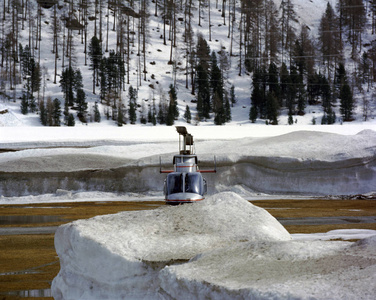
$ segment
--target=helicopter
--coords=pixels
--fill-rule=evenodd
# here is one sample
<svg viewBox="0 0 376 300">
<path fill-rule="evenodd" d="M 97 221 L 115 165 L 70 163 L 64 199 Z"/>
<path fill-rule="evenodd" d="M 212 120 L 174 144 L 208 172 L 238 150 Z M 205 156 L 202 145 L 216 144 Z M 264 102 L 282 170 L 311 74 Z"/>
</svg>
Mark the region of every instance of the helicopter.
<svg viewBox="0 0 376 300">
<path fill-rule="evenodd" d="M 174 170 L 162 170 L 161 159 L 160 160 L 160 173 L 168 173 L 167 177 L 164 182 L 164 192 L 166 205 L 177 205 L 185 203 L 191 203 L 203 200 L 207 190 L 207 181 L 202 175 L 202 173 L 216 173 L 216 161 L 214 156 L 214 169 L 208 170 L 200 170 L 198 166 L 198 161 L 197 156 L 194 152 L 194 144 L 193 137 L 184 126 L 176 126 L 176 129 L 179 134 L 179 154 L 173 156 L 173 160 Z"/>
</svg>

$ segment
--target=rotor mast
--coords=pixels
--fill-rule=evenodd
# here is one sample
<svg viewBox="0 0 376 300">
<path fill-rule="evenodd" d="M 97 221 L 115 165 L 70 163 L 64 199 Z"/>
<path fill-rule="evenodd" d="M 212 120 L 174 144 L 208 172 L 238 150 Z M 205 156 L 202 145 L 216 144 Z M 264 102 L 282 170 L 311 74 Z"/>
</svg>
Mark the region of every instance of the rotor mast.
<svg viewBox="0 0 376 300">
<path fill-rule="evenodd" d="M 194 145 L 193 136 L 187 132 L 187 131 L 186 127 L 182 126 L 176 126 L 176 129 L 179 134 L 179 153 L 183 155 L 187 155 L 194 154 Z"/>
</svg>

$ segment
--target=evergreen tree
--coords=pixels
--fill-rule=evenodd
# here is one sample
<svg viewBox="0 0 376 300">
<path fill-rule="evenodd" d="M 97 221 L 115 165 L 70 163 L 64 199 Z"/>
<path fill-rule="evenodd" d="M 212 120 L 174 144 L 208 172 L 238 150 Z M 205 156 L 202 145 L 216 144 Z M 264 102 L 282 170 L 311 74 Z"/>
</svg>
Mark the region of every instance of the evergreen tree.
<svg viewBox="0 0 376 300">
<path fill-rule="evenodd" d="M 169 88 L 169 92 L 168 92 L 170 100 L 171 112 L 173 118 L 176 119 L 179 117 L 179 113 L 177 99 L 177 95 L 175 87 L 171 84 L 170 84 Z"/>
<path fill-rule="evenodd" d="M 47 101 L 46 109 L 47 113 L 47 126 L 54 126 L 53 119 L 53 112 L 54 108 L 53 106 L 53 102 L 50 96 L 49 98 L 48 96 Z"/>
<path fill-rule="evenodd" d="M 291 66 L 290 71 L 290 78 L 287 93 L 286 105 L 290 114 L 294 114 L 295 113 L 295 109 L 296 101 L 298 93 L 299 77 L 297 70 L 294 66 Z"/>
<path fill-rule="evenodd" d="M 197 68 L 196 72 L 197 72 L 196 78 L 197 94 L 197 109 L 199 116 L 200 120 L 203 119 L 209 119 L 210 117 L 209 113 L 210 113 L 211 108 L 210 101 L 210 90 L 208 74 L 206 69 L 200 64 Z"/>
<path fill-rule="evenodd" d="M 150 105 L 148 109 L 147 122 L 150 123 L 152 122 L 152 112 L 151 107 Z"/>
<path fill-rule="evenodd" d="M 131 124 L 136 124 L 137 118 L 135 104 L 132 102 L 130 102 L 129 107 L 128 114 L 129 112 L 129 120 Z"/>
<path fill-rule="evenodd" d="M 86 95 L 83 89 L 78 89 L 77 92 L 77 101 L 76 99 L 77 105 L 77 115 L 80 120 L 85 123 L 86 123 L 86 116 L 88 105 L 86 101 Z"/>
<path fill-rule="evenodd" d="M 187 123 L 191 123 L 192 116 L 191 115 L 190 109 L 188 105 L 186 105 L 186 109 L 184 115 L 184 119 L 185 119 Z"/>
<path fill-rule="evenodd" d="M 122 127 L 124 122 L 124 118 L 123 111 L 120 103 L 118 107 L 117 120 L 117 125 L 120 127 Z"/>
<path fill-rule="evenodd" d="M 230 94 L 231 106 L 233 107 L 236 102 L 237 102 L 235 94 L 235 87 L 233 84 L 230 89 Z"/>
<path fill-rule="evenodd" d="M 76 73 L 74 71 L 72 67 L 70 67 L 63 70 L 61 78 L 60 83 L 61 88 L 68 106 L 73 106 L 74 102 L 74 97 L 75 77 Z"/>
<path fill-rule="evenodd" d="M 227 96 L 225 98 L 224 110 L 225 116 L 225 122 L 230 122 L 232 119 L 231 113 L 231 109 L 230 102 Z"/>
<path fill-rule="evenodd" d="M 279 102 L 280 106 L 287 106 L 287 100 L 289 87 L 291 83 L 291 80 L 289 72 L 285 63 L 282 63 L 282 65 L 280 69 L 280 93 Z"/>
<path fill-rule="evenodd" d="M 61 103 L 59 99 L 55 98 L 53 101 L 53 107 L 52 116 L 53 126 L 60 126 L 61 124 L 60 118 L 62 114 L 61 109 Z"/>
<path fill-rule="evenodd" d="M 93 94 L 95 94 L 95 86 L 98 84 L 99 70 L 102 57 L 102 50 L 99 39 L 95 36 L 93 36 L 90 41 L 88 54 L 91 60 L 90 69 L 94 71 L 92 76 L 93 80 Z"/>
<path fill-rule="evenodd" d="M 101 120 L 101 115 L 99 111 L 97 102 L 95 102 L 94 109 L 94 121 L 99 123 Z"/>
<path fill-rule="evenodd" d="M 159 103 L 159 106 L 157 118 L 159 124 L 166 124 L 166 120 L 165 111 L 164 104 L 163 106 L 162 99 Z"/>
<path fill-rule="evenodd" d="M 340 92 L 340 111 L 342 115 L 344 121 L 352 121 L 353 112 L 354 106 L 353 96 L 351 90 L 351 89 L 347 82 L 345 82 L 342 86 Z"/>
<path fill-rule="evenodd" d="M 277 98 L 279 98 L 280 93 L 279 80 L 279 74 L 278 69 L 275 63 L 271 62 L 269 66 L 268 75 L 267 81 L 269 89 L 269 92 L 273 93 L 273 95 Z"/>
<path fill-rule="evenodd" d="M 64 117 L 64 121 L 65 125 L 68 125 L 69 112 L 69 108 L 67 100 L 65 100 L 64 105 L 64 111 L 63 113 Z"/>
<path fill-rule="evenodd" d="M 331 110 L 332 105 L 332 101 L 331 88 L 327 78 L 324 76 L 320 76 L 320 92 L 322 99 L 322 105 L 324 109 L 325 112 L 329 113 Z"/>
<path fill-rule="evenodd" d="M 170 126 L 174 124 L 174 105 L 172 101 L 170 99 L 168 110 L 166 122 L 167 127 L 168 126 Z"/>
<path fill-rule="evenodd" d="M 249 119 L 250 119 L 252 123 L 255 123 L 257 119 L 257 115 L 258 115 L 256 106 L 252 105 L 250 111 L 249 115 Z"/>
<path fill-rule="evenodd" d="M 328 118 L 326 113 L 325 111 L 321 121 L 321 124 L 324 125 L 328 124 Z"/>
<path fill-rule="evenodd" d="M 218 66 L 215 52 L 213 51 L 211 55 L 211 64 L 210 81 L 212 100 L 213 110 L 216 115 L 220 109 L 222 112 L 223 106 L 223 83 L 221 71 Z"/>
<path fill-rule="evenodd" d="M 265 110 L 264 109 L 265 100 L 264 79 L 263 80 L 264 75 L 261 73 L 264 72 L 260 69 L 256 69 L 254 73 L 253 74 L 252 83 L 253 87 L 251 97 L 251 101 L 250 120 L 254 123 L 259 115 L 261 116 L 259 117 L 264 117 Z"/>
<path fill-rule="evenodd" d="M 30 112 L 34 113 L 34 111 L 35 113 L 37 109 L 37 105 L 35 99 L 33 95 L 32 94 L 29 100 L 29 106 Z"/>
<path fill-rule="evenodd" d="M 25 115 L 28 114 L 28 108 L 29 106 L 26 94 L 24 93 L 23 93 L 21 101 L 21 113 Z"/>
<path fill-rule="evenodd" d="M 342 48 L 340 34 L 339 20 L 329 2 L 328 1 L 326 10 L 321 18 L 319 28 L 319 37 L 320 49 L 323 56 L 324 61 L 327 66 L 327 76 L 330 77 L 331 73 L 332 63 L 337 57 L 340 53 Z"/>
<path fill-rule="evenodd" d="M 44 126 L 47 126 L 47 112 L 45 106 L 44 101 L 42 98 L 39 104 L 39 112 L 41 124 Z"/>
<path fill-rule="evenodd" d="M 151 123 L 155 126 L 157 122 L 156 117 L 156 111 L 155 100 L 153 97 L 153 102 L 151 112 Z"/>
<path fill-rule="evenodd" d="M 108 79 L 108 75 L 106 71 L 106 67 L 107 61 L 106 57 L 103 57 L 100 62 L 99 69 L 100 87 L 100 97 L 101 103 L 107 99 L 108 89 L 107 91 Z M 110 105 L 109 101 L 108 103 L 107 101 L 107 105 Z"/>
<path fill-rule="evenodd" d="M 71 112 L 68 116 L 67 122 L 67 126 L 75 126 L 75 119 L 73 114 Z"/>
<path fill-rule="evenodd" d="M 339 63 L 338 68 L 336 69 L 334 81 L 334 86 L 335 90 L 334 91 L 337 99 L 339 96 L 339 94 L 341 89 L 345 82 L 347 82 L 347 78 L 346 71 L 345 67 L 343 63 Z"/>
<path fill-rule="evenodd" d="M 278 114 L 278 100 L 277 100 L 272 92 L 268 92 L 267 97 L 266 108 L 267 106 L 267 119 L 269 120 L 269 124 L 276 125 L 278 125 L 278 118 L 277 120 Z"/>
<path fill-rule="evenodd" d="M 328 116 L 327 121 L 328 119 L 328 124 L 334 124 L 336 121 L 336 115 L 334 111 L 333 109 L 332 111 L 331 107 L 328 112 Z"/>
<path fill-rule="evenodd" d="M 136 102 L 137 100 L 137 92 L 131 85 L 128 90 L 129 106 L 128 115 L 129 113 L 129 120 L 131 124 L 135 124 L 137 120 L 136 108 L 137 106 Z"/>
<path fill-rule="evenodd" d="M 293 125 L 294 121 L 293 120 L 292 114 L 289 113 L 288 116 L 288 123 L 289 125 Z"/>
</svg>

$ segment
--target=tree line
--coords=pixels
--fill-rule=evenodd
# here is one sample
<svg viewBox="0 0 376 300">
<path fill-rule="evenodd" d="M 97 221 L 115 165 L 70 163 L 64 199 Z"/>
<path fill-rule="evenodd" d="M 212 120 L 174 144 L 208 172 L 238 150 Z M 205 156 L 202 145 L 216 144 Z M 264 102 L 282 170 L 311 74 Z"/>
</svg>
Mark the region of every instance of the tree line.
<svg viewBox="0 0 376 300">
<path fill-rule="evenodd" d="M 364 118 L 367 119 L 370 108 L 370 91 L 376 79 L 376 40 L 364 42 L 364 37 L 367 30 L 374 34 L 376 27 L 376 2 L 369 0 L 337 0 L 334 8 L 329 2 L 321 17 L 317 36 L 312 36 L 312 30 L 305 24 L 299 24 L 293 3 L 289 0 L 282 0 L 279 7 L 271 0 L 234 0 L 212 1 L 208 0 L 120 1 L 94 0 L 64 1 L 2 0 L 0 48 L 1 53 L 0 70 L 0 92 L 3 96 L 22 84 L 21 113 L 47 112 L 48 117 L 41 117 L 42 124 L 59 126 L 60 122 L 54 121 L 64 100 L 61 115 L 64 119 L 63 123 L 72 125 L 76 115 L 81 122 L 101 120 L 97 102 L 91 106 L 87 103 L 87 95 L 84 91 L 82 75 L 76 60 L 76 54 L 79 48 L 84 52 L 84 66 L 88 66 L 92 72 L 92 95 L 99 94 L 98 101 L 107 108 L 102 113 L 106 118 L 114 120 L 119 125 L 129 123 L 157 123 L 171 125 L 179 116 L 176 83 L 177 74 L 184 75 L 186 88 L 194 97 L 196 103 L 194 119 L 191 110 L 192 106 L 186 105 L 183 117 L 189 122 L 205 121 L 211 118 L 219 125 L 231 121 L 231 108 L 236 102 L 235 92 L 236 84 L 228 76 L 230 68 L 236 69 L 239 76 L 251 74 L 250 119 L 254 123 L 258 118 L 267 120 L 268 124 L 277 124 L 280 109 L 288 110 L 289 123 L 293 123 L 293 115 L 303 115 L 307 105 L 322 105 L 324 113 L 323 124 L 333 124 L 337 118 L 334 112 L 336 101 L 340 100 L 340 113 L 343 121 L 352 121 L 355 104 L 353 95 L 356 90 L 362 95 Z M 155 75 L 148 75 L 148 45 L 150 37 L 150 18 L 159 22 L 160 36 L 164 45 L 169 46 L 168 62 L 174 73 L 167 95 L 163 89 L 147 82 Z M 60 85 L 64 98 L 57 101 L 44 98 L 49 69 L 41 66 L 41 42 L 46 36 L 51 37 L 51 52 L 53 56 L 53 83 Z M 223 31 L 227 33 L 227 47 L 221 46 L 220 51 L 212 51 L 208 45 L 213 39 L 211 14 L 215 8 L 221 12 Z M 137 99 L 137 92 L 143 84 L 150 84 L 151 96 L 147 104 Z M 193 23 L 208 30 L 207 36 L 193 34 Z M 354 67 L 346 71 L 345 66 L 349 59 Z M 41 34 L 47 23 L 49 35 Z M 117 41 L 110 41 L 110 36 L 115 36 Z"/>
</svg>

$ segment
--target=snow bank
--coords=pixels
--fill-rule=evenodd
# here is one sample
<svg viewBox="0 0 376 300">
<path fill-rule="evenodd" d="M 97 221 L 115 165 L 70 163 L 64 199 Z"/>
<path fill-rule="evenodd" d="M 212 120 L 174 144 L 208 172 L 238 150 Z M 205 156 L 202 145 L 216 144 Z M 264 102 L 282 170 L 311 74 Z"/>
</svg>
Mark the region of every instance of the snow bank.
<svg viewBox="0 0 376 300">
<path fill-rule="evenodd" d="M 204 202 L 174 207 L 165 206 L 151 211 L 124 212 L 112 215 L 98 216 L 88 220 L 80 220 L 59 227 L 55 236 L 55 247 L 60 258 L 61 268 L 52 285 L 52 292 L 55 299 L 213 299 L 345 299 L 372 299 L 376 292 L 376 235 L 355 243 L 339 242 L 292 240 L 290 235 L 278 221 L 263 209 L 255 206 L 234 193 L 220 193 L 207 198 Z"/>
<path fill-rule="evenodd" d="M 290 235 L 279 222 L 266 211 L 253 205 L 234 193 L 222 193 L 211 197 L 200 203 L 175 207 L 164 207 L 150 211 L 125 212 L 112 215 L 100 216 L 87 220 L 81 220 L 59 227 L 55 235 L 55 246 L 61 262 L 61 270 L 53 282 L 52 288 L 55 299 L 111 299 L 155 297 L 159 289 L 158 274 L 166 265 L 184 262 L 200 254 L 211 250 L 228 246 L 235 243 L 269 241 L 285 241 L 291 239 Z"/>
<path fill-rule="evenodd" d="M 217 157 L 218 174 L 208 174 L 209 192 L 213 193 L 230 190 L 235 186 L 241 186 L 250 191 L 273 194 L 340 195 L 363 194 L 375 191 L 376 165 L 376 132 L 368 129 L 353 135 L 311 131 L 295 131 L 283 134 L 277 129 L 275 136 L 254 137 L 239 125 L 234 136 L 243 138 L 228 138 L 230 133 L 220 139 L 214 139 L 220 136 L 216 129 L 199 131 L 191 128 L 196 140 L 196 152 L 198 156 L 200 168 L 213 168 L 213 155 Z M 157 191 L 162 189 L 164 177 L 159 174 L 159 157 L 161 156 L 164 167 L 169 168 L 177 145 L 176 133 L 173 128 L 163 129 L 160 134 L 152 128 L 148 131 L 136 127 L 134 131 L 109 135 L 107 141 L 104 137 L 104 132 L 98 131 L 98 136 L 87 135 L 80 143 L 78 136 L 62 136 L 52 140 L 50 145 L 44 138 L 33 137 L 33 141 L 26 138 L 23 142 L 12 141 L 10 136 L 6 135 L 7 142 L 0 145 L 0 149 L 18 149 L 18 151 L 0 153 L 0 194 L 7 196 L 18 196 L 54 193 L 56 190 L 116 192 L 120 193 Z"/>
</svg>

